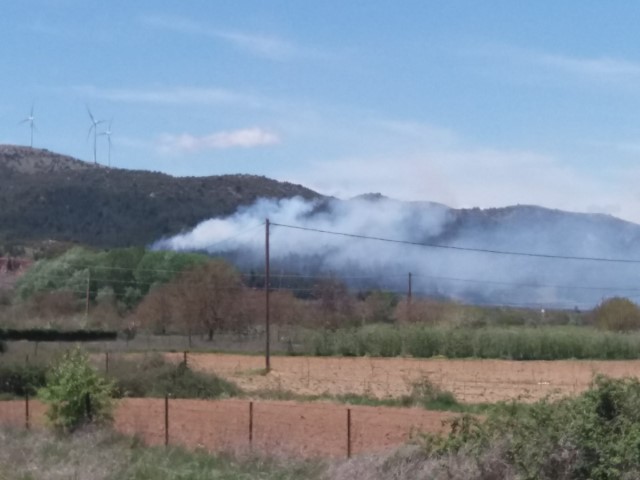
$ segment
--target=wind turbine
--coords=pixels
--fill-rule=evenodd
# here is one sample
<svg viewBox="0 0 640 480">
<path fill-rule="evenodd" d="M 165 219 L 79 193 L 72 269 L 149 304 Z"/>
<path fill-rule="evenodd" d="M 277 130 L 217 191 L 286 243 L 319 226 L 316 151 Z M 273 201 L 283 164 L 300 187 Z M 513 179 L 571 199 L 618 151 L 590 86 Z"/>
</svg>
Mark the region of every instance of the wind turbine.
<svg viewBox="0 0 640 480">
<path fill-rule="evenodd" d="M 91 126 L 88 133 L 88 138 L 93 131 L 94 140 L 93 145 L 94 160 L 94 164 L 97 164 L 97 137 L 98 133 L 97 130 L 97 126 L 105 122 L 102 120 L 96 120 L 89 108 L 87 106 L 87 111 L 91 121 Z"/>
<path fill-rule="evenodd" d="M 32 105 L 30 112 L 30 114 L 24 119 L 20 122 L 19 121 L 20 124 L 29 123 L 30 129 L 30 147 L 33 147 L 33 138 L 35 127 L 35 122 L 34 124 L 35 119 L 34 114 L 34 106 Z"/>
<path fill-rule="evenodd" d="M 107 137 L 108 147 L 108 166 L 111 167 L 111 155 L 112 141 L 111 137 L 112 133 L 111 126 L 112 128 L 113 119 L 110 119 L 108 127 L 106 131 L 100 133 L 101 136 L 105 136 Z"/>
</svg>

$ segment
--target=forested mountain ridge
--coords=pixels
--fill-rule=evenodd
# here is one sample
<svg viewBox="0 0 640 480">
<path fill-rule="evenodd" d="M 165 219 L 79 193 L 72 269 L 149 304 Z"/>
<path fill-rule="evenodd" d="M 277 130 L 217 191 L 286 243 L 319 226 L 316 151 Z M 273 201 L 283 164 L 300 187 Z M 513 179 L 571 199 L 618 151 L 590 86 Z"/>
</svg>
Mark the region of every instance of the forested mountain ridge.
<svg viewBox="0 0 640 480">
<path fill-rule="evenodd" d="M 45 150 L 22 147 L 0 145 L 0 243 L 26 243 L 47 240 L 66 241 L 101 247 L 110 247 L 147 244 L 163 236 L 177 233 L 194 226 L 204 219 L 232 214 L 242 205 L 249 205 L 259 198 L 286 198 L 298 196 L 308 199 L 320 197 L 318 193 L 302 186 L 253 175 L 228 175 L 201 177 L 176 177 L 156 172 L 116 169 L 92 164 Z"/>
</svg>

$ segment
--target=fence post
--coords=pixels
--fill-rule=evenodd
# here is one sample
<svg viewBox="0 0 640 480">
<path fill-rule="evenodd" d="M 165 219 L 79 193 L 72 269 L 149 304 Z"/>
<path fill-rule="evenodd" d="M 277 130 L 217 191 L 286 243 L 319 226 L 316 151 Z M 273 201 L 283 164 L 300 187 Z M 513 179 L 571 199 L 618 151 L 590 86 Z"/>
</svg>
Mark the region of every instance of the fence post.
<svg viewBox="0 0 640 480">
<path fill-rule="evenodd" d="M 164 430 L 165 436 L 165 446 L 169 446 L 169 398 L 168 394 L 165 395 L 164 404 L 164 424 L 165 432 Z"/>
<path fill-rule="evenodd" d="M 249 447 L 252 448 L 253 440 L 253 401 L 250 401 L 249 404 Z"/>
<path fill-rule="evenodd" d="M 25 426 L 26 430 L 30 430 L 30 419 L 29 398 L 29 394 L 28 389 L 25 393 Z"/>
<path fill-rule="evenodd" d="M 108 374 L 109 372 L 109 351 L 106 351 L 105 354 L 105 373 Z"/>
<path fill-rule="evenodd" d="M 92 422 L 92 412 L 91 397 L 89 393 L 87 392 L 85 396 L 85 410 L 86 416 L 89 422 Z"/>
<path fill-rule="evenodd" d="M 349 407 L 347 410 L 347 458 L 351 458 L 351 410 Z"/>
<path fill-rule="evenodd" d="M 185 350 L 183 353 L 183 362 L 185 367 L 187 366 L 188 360 L 188 352 Z"/>
</svg>

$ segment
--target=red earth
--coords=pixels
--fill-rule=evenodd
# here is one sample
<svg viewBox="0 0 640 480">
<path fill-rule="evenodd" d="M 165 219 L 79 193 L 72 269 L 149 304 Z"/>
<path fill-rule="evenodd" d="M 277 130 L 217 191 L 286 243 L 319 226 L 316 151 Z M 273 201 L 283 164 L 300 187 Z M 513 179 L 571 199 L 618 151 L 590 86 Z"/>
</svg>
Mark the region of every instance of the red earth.
<svg viewBox="0 0 640 480">
<path fill-rule="evenodd" d="M 250 442 L 250 401 L 233 399 L 212 401 L 204 400 L 170 399 L 168 403 L 169 443 L 213 451 L 243 452 L 252 449 L 268 455 L 310 457 L 325 456 L 338 457 L 347 455 L 348 435 L 348 410 L 347 406 L 330 403 L 301 403 L 285 401 L 266 401 L 252 402 L 253 414 L 252 437 Z M 412 408 L 408 409 L 359 406 L 351 406 L 351 450 L 353 454 L 378 451 L 403 444 L 419 431 L 438 433 L 446 429 L 444 423 L 452 414 Z M 118 401 L 114 416 L 114 427 L 121 433 L 138 436 L 150 445 L 165 444 L 165 399 L 143 399 L 133 398 Z M 21 427 L 25 426 L 25 401 L 0 401 L 0 424 Z M 44 407 L 40 402 L 30 401 L 30 423 L 33 428 L 44 426 Z"/>
</svg>

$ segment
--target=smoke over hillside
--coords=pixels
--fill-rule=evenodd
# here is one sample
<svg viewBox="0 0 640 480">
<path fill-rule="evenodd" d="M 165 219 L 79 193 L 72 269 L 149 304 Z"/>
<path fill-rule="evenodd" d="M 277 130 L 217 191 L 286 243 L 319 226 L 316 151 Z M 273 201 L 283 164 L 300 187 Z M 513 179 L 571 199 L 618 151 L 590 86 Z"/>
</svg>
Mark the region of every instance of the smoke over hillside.
<svg viewBox="0 0 640 480">
<path fill-rule="evenodd" d="M 262 199 L 228 217 L 211 219 L 201 223 L 190 232 L 156 242 L 157 249 L 202 250 L 226 256 L 234 261 L 240 269 L 261 271 L 264 255 L 264 222 L 267 217 L 272 223 L 418 243 L 561 256 L 625 259 L 640 259 L 640 226 L 607 216 L 571 213 L 526 206 L 484 210 L 476 209 L 456 210 L 434 203 L 406 203 L 371 195 L 345 201 L 330 199 L 309 201 L 298 198 L 277 201 Z M 294 229 L 276 225 L 271 228 L 271 250 L 273 282 L 278 282 L 278 274 L 295 274 L 312 276 L 333 275 L 344 279 L 355 289 L 382 288 L 406 293 L 409 271 L 413 276 L 414 295 L 449 297 L 476 303 L 589 308 L 604 298 L 615 295 L 640 298 L 640 263 L 610 262 L 505 255 L 369 240 Z"/>
</svg>

